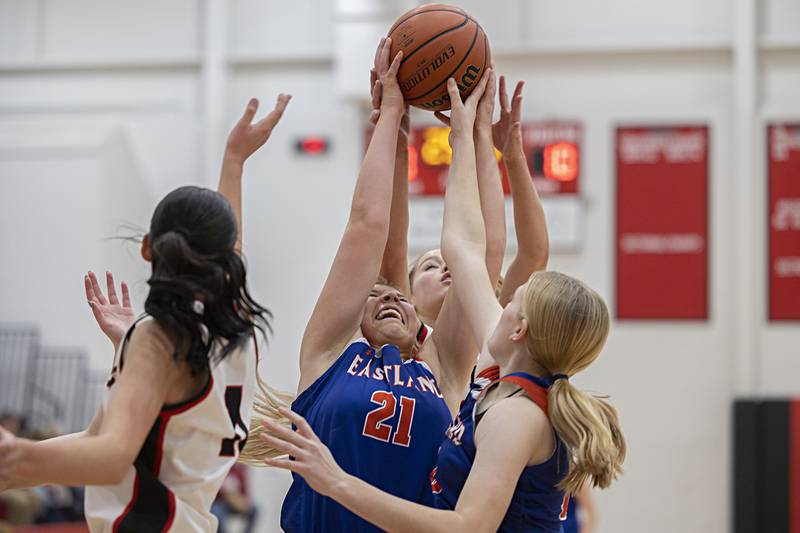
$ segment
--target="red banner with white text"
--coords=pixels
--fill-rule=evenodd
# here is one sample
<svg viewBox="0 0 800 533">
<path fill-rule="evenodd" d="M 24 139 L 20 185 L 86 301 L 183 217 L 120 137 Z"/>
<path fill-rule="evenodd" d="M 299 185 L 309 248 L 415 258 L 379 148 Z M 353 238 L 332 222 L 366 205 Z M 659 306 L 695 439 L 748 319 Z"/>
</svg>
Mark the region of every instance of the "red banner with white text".
<svg viewBox="0 0 800 533">
<path fill-rule="evenodd" d="M 616 317 L 622 319 L 708 319 L 708 158 L 709 132 L 706 126 L 670 126 L 666 127 L 619 127 L 616 132 Z"/>
<path fill-rule="evenodd" d="M 768 126 L 769 222 L 769 320 L 800 320 L 800 124 L 776 124 Z"/>
</svg>

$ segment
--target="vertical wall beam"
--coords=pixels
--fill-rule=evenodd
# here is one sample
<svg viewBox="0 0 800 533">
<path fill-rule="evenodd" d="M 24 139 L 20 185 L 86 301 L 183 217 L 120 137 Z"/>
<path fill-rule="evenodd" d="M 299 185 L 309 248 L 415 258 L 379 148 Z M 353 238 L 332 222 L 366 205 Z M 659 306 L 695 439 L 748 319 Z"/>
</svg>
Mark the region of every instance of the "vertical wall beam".
<svg viewBox="0 0 800 533">
<path fill-rule="evenodd" d="M 759 393 L 759 346 L 758 337 L 759 327 L 764 318 L 758 312 L 764 305 L 759 305 L 758 292 L 759 283 L 756 277 L 756 261 L 763 260 L 763 250 L 756 244 L 762 241 L 757 236 L 757 218 L 761 212 L 758 208 L 756 191 L 761 173 L 757 170 L 755 161 L 756 143 L 762 137 L 757 134 L 756 113 L 758 102 L 758 0 L 736 0 L 733 65 L 734 101 L 734 118 L 733 145 L 735 149 L 735 174 L 731 184 L 733 188 L 734 218 L 730 222 L 734 227 L 733 252 L 734 286 L 729 288 L 735 302 L 734 319 L 735 342 L 733 347 L 735 356 L 735 393 L 739 395 L 751 395 Z"/>
<path fill-rule="evenodd" d="M 200 112 L 201 116 L 200 133 L 200 141 L 202 166 L 200 173 L 204 183 L 210 187 L 216 188 L 223 147 L 225 105 L 228 75 L 226 57 L 226 4 L 224 0 L 203 0 L 202 30 L 201 35 L 202 61 L 200 87 Z"/>
</svg>

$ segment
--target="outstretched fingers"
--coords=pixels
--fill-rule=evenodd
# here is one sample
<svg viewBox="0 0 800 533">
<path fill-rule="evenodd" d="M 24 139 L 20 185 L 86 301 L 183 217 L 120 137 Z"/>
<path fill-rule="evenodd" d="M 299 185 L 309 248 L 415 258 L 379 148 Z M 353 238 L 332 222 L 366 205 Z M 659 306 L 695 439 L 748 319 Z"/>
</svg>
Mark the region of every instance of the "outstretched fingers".
<svg viewBox="0 0 800 533">
<path fill-rule="evenodd" d="M 403 51 L 401 49 L 395 56 L 393 60 L 387 73 L 388 76 L 396 77 L 402 62 L 403 55 Z"/>
<path fill-rule="evenodd" d="M 108 301 L 100 288 L 99 283 L 96 276 L 94 272 L 90 271 L 89 276 L 90 281 L 95 300 L 102 305 L 107 305 Z"/>
<path fill-rule="evenodd" d="M 279 407 L 278 410 L 281 414 L 289 419 L 297 429 L 297 433 L 298 433 L 307 439 L 319 440 L 311 427 L 305 419 L 300 415 L 285 407 Z"/>
<path fill-rule="evenodd" d="M 116 292 L 113 275 L 110 271 L 107 271 L 106 274 L 107 290 L 109 303 L 112 305 L 119 305 L 119 300 Z"/>
<path fill-rule="evenodd" d="M 477 102 L 480 101 L 486 90 L 487 85 L 491 77 L 492 78 L 493 71 L 490 67 L 484 74 L 478 84 L 469 96 L 467 97 L 466 104 L 477 105 Z"/>
<path fill-rule="evenodd" d="M 251 124 L 259 106 L 259 100 L 256 98 L 251 98 L 248 103 L 242 116 L 239 120 L 238 123 L 239 126 L 247 126 Z"/>
<path fill-rule="evenodd" d="M 131 306 L 131 302 L 128 285 L 123 280 L 121 283 L 122 299 L 122 303 L 123 307 L 130 308 Z"/>
<path fill-rule="evenodd" d="M 499 99 L 501 111 L 508 113 L 510 110 L 509 101 L 506 86 L 506 80 L 504 75 L 501 75 L 499 81 Z"/>
</svg>

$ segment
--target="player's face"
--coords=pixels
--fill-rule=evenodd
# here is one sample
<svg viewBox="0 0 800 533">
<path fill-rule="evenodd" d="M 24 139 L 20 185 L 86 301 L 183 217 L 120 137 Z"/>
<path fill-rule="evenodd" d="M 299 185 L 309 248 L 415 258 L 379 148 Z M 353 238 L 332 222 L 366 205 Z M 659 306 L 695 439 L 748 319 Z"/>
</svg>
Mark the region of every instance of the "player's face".
<svg viewBox="0 0 800 533">
<path fill-rule="evenodd" d="M 521 307 L 525 289 L 525 284 L 516 290 L 512 299 L 506 306 L 503 311 L 500 319 L 488 342 L 489 351 L 497 362 L 501 363 L 507 360 L 512 355 L 516 345 L 520 342 L 524 342 L 526 330 L 526 323 L 521 314 Z"/>
<path fill-rule="evenodd" d="M 410 351 L 414 343 L 419 323 L 414 307 L 402 293 L 396 289 L 386 285 L 376 284 L 368 297 L 365 307 L 361 325 L 362 332 L 369 342 L 374 345 L 393 344 L 397 346 L 403 351 Z"/>
<path fill-rule="evenodd" d="M 417 264 L 417 268 L 411 286 L 411 290 L 415 304 L 423 316 L 429 319 L 435 319 L 438 314 L 446 294 L 452 283 L 451 276 L 439 250 L 432 250 L 423 255 Z"/>
</svg>

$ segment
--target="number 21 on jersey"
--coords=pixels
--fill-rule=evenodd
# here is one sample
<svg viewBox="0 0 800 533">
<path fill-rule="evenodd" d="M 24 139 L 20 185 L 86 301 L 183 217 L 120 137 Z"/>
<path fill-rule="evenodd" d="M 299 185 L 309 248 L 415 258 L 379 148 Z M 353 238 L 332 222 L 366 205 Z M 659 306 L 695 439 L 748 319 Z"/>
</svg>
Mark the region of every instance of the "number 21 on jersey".
<svg viewBox="0 0 800 533">
<path fill-rule="evenodd" d="M 399 421 L 393 437 L 391 436 L 392 428 L 386 421 L 394 417 L 397 409 L 397 398 L 389 391 L 374 391 L 371 397 L 371 402 L 380 406 L 369 412 L 366 417 L 362 434 L 368 437 L 385 442 L 390 442 L 394 444 L 406 447 L 410 445 L 411 438 L 410 434 L 415 406 L 416 399 L 400 396 L 400 412 Z"/>
</svg>

